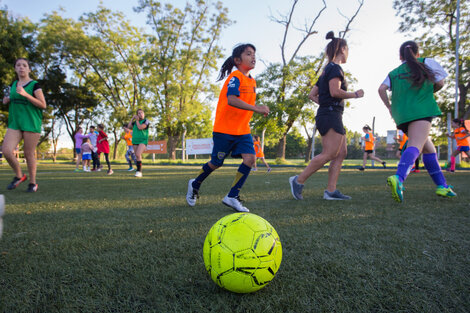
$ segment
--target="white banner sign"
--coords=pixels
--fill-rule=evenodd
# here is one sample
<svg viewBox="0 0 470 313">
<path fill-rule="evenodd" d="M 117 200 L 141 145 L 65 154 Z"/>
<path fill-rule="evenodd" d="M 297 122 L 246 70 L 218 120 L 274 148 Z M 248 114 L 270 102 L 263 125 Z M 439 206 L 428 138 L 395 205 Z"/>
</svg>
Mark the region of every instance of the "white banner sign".
<svg viewBox="0 0 470 313">
<path fill-rule="evenodd" d="M 395 138 L 397 135 L 397 131 L 395 130 L 388 130 L 387 133 L 387 144 L 395 144 L 396 142 Z"/>
<path fill-rule="evenodd" d="M 187 139 L 186 142 L 186 151 L 187 155 L 212 154 L 213 145 L 213 141 L 212 138 L 204 138 L 202 139 Z"/>
</svg>

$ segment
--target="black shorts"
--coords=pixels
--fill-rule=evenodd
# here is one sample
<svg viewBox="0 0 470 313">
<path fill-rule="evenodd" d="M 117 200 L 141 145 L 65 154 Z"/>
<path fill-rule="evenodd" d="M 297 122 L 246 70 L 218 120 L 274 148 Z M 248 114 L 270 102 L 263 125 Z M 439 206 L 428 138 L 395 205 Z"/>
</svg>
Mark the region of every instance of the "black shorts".
<svg viewBox="0 0 470 313">
<path fill-rule="evenodd" d="M 372 154 L 373 152 L 373 150 L 365 150 L 364 152 L 368 154 Z"/>
<path fill-rule="evenodd" d="M 402 130 L 406 135 L 408 132 L 408 128 L 410 123 L 417 121 L 424 120 L 429 122 L 433 122 L 432 121 L 434 117 L 424 117 L 426 118 L 422 118 L 414 120 L 409 122 L 403 123 L 397 126 L 397 129 Z"/>
<path fill-rule="evenodd" d="M 320 107 L 317 112 L 315 119 L 317 128 L 321 136 L 326 135 L 329 130 L 332 129 L 338 134 L 345 135 L 346 133 L 345 129 L 343 125 L 342 117 L 343 113 L 341 107 L 341 110 L 330 107 Z"/>
</svg>

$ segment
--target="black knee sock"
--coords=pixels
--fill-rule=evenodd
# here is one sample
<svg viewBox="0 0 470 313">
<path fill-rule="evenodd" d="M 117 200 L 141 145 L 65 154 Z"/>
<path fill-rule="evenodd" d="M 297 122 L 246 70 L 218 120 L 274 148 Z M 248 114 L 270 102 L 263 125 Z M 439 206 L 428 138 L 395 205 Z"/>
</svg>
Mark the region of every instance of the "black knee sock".
<svg viewBox="0 0 470 313">
<path fill-rule="evenodd" d="M 141 171 L 142 165 L 142 161 L 137 161 L 137 171 Z"/>
</svg>

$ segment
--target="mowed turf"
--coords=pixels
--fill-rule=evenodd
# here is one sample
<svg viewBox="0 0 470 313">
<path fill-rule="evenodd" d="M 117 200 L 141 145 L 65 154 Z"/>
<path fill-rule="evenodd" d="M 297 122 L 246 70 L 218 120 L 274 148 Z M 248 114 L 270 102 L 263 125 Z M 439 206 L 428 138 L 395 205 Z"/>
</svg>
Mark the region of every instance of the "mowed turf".
<svg viewBox="0 0 470 313">
<path fill-rule="evenodd" d="M 199 166 L 144 166 L 144 178 L 137 179 L 122 166 L 116 166 L 114 175 L 108 176 L 104 173 L 74 173 L 71 165 L 40 165 L 38 172 L 39 191 L 35 194 L 25 194 L 26 184 L 13 191 L 4 190 L 7 203 L 3 237 L 0 241 L 0 312 L 470 312 L 470 171 L 445 174 L 459 196 L 454 199 L 443 199 L 434 195 L 435 187 L 425 171 L 410 176 L 405 185 L 405 203 L 394 203 L 385 180 L 394 171 L 380 169 L 361 172 L 354 169 L 342 170 L 338 186 L 342 192 L 353 197 L 351 201 L 326 201 L 321 199 L 327 179 L 327 170 L 321 170 L 306 183 L 303 201 L 293 201 L 287 179 L 303 168 L 275 168 L 268 175 L 263 167 L 251 174 L 241 193 L 247 207 L 270 222 L 278 232 L 283 246 L 283 260 L 277 276 L 267 287 L 253 294 L 240 295 L 225 291 L 213 283 L 203 267 L 202 248 L 206 233 L 218 219 L 234 212 L 220 203 L 232 182 L 237 167 L 225 167 L 214 172 L 203 184 L 196 207 L 188 207 L 185 200 L 187 181 L 198 173 Z M 6 187 L 13 175 L 7 165 L 0 167 L 0 183 Z"/>
</svg>

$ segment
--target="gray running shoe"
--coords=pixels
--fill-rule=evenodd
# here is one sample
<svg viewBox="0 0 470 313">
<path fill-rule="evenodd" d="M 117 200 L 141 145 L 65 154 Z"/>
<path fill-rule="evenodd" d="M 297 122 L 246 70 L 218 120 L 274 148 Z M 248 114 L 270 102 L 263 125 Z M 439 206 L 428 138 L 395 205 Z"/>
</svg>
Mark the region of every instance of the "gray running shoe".
<svg viewBox="0 0 470 313">
<path fill-rule="evenodd" d="M 291 190 L 293 197 L 297 200 L 303 200 L 302 191 L 304 187 L 304 185 L 297 182 L 297 180 L 298 176 L 293 176 L 289 178 L 289 182 L 290 184 Z"/>
<path fill-rule="evenodd" d="M 187 202 L 189 206 L 195 206 L 197 199 L 199 198 L 198 191 L 192 187 L 192 183 L 196 180 L 194 179 L 190 179 L 188 182 L 188 186 L 186 198 Z"/>
<path fill-rule="evenodd" d="M 325 189 L 323 199 L 328 200 L 350 200 L 351 198 L 352 197 L 342 194 L 337 188 L 334 192 L 330 192 L 326 190 Z"/>
</svg>

